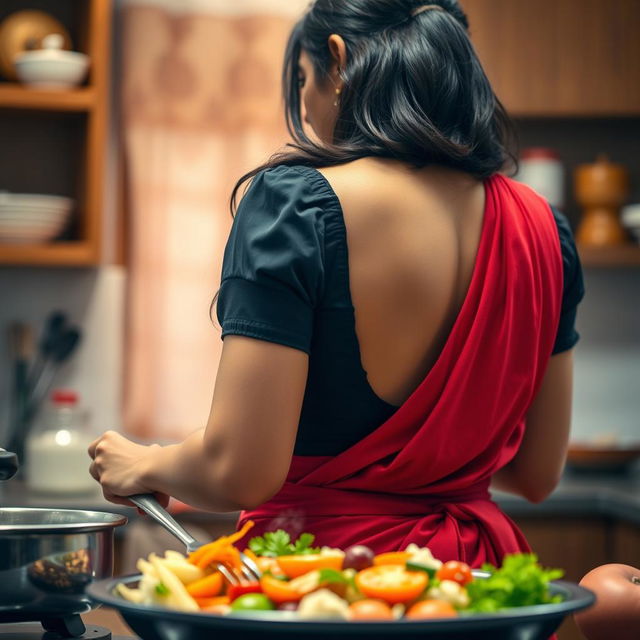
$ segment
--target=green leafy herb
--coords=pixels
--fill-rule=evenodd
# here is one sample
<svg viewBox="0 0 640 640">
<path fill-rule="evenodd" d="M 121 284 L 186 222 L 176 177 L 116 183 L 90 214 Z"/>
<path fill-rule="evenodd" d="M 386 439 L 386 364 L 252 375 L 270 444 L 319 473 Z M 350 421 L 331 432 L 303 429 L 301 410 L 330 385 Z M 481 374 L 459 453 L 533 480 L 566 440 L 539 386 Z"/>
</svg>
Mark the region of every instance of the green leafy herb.
<svg viewBox="0 0 640 640">
<path fill-rule="evenodd" d="M 155 591 L 158 595 L 163 596 L 167 596 L 170 594 L 170 590 L 168 588 L 164 583 L 160 582 L 155 586 Z"/>
<path fill-rule="evenodd" d="M 338 583 L 349 584 L 350 580 L 340 571 L 333 569 L 329 568 L 325 568 L 320 570 L 319 577 L 319 583 Z"/>
<path fill-rule="evenodd" d="M 557 569 L 547 569 L 540 567 L 536 554 L 519 553 L 505 556 L 502 567 L 498 569 L 489 564 L 483 565 L 482 569 L 491 573 L 491 576 L 485 579 L 475 579 L 466 586 L 471 602 L 468 612 L 481 612 L 488 613 L 512 607 L 535 605 L 562 601 L 561 595 L 551 596 L 548 587 L 550 581 L 562 577 L 564 571 Z"/>
<path fill-rule="evenodd" d="M 315 538 L 312 534 L 304 533 L 292 544 L 289 534 L 283 530 L 280 529 L 274 532 L 267 532 L 262 536 L 252 538 L 249 542 L 249 548 L 257 555 L 271 557 L 275 557 L 283 555 L 305 554 L 318 553 L 321 549 L 310 547 Z"/>
</svg>

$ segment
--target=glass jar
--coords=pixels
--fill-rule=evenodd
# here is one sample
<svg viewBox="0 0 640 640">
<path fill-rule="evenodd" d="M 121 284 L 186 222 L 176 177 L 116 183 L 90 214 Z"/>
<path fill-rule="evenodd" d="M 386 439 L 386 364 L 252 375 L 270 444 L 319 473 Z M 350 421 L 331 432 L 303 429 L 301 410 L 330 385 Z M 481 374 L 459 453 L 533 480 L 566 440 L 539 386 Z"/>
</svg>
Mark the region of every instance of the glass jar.
<svg viewBox="0 0 640 640">
<path fill-rule="evenodd" d="M 555 151 L 548 148 L 536 147 L 524 149 L 521 154 L 518 172 L 515 179 L 528 185 L 546 199 L 550 205 L 561 209 L 564 205 L 565 175 L 564 167 Z"/>
<path fill-rule="evenodd" d="M 87 449 L 92 439 L 88 429 L 86 412 L 80 408 L 77 393 L 69 390 L 55 390 L 52 395 L 41 419 L 26 442 L 26 479 L 28 487 L 36 492 L 53 493 L 83 493 L 97 491 L 99 486 L 89 473 L 90 460 Z"/>
</svg>

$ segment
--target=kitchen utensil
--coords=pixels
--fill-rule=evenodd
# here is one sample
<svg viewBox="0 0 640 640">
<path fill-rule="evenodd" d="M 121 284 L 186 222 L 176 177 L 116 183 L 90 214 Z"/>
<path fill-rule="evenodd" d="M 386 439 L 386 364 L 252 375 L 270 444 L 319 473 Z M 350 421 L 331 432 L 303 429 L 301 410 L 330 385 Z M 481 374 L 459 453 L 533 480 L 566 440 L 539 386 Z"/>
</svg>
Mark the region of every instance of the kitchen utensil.
<svg viewBox="0 0 640 640">
<path fill-rule="evenodd" d="M 211 637 L 217 640 L 279 640 L 283 638 L 325 638 L 335 640 L 352 637 L 370 640 L 388 640 L 396 637 L 405 640 L 525 640 L 547 640 L 567 615 L 591 606 L 595 599 L 591 592 L 575 584 L 562 581 L 553 581 L 550 586 L 552 594 L 561 594 L 564 599 L 559 603 L 514 608 L 493 614 L 463 615 L 453 619 L 401 620 L 378 622 L 319 621 L 293 619 L 284 612 L 253 612 L 249 615 L 209 615 L 201 613 L 187 613 L 150 606 L 133 604 L 116 595 L 115 588 L 119 582 L 133 588 L 141 576 L 135 575 L 122 578 L 97 581 L 88 586 L 87 592 L 94 601 L 117 610 L 125 621 L 144 640 L 194 640 Z M 487 572 L 474 571 L 474 576 L 479 579 L 489 577 Z"/>
<path fill-rule="evenodd" d="M 34 388 L 30 393 L 25 410 L 22 428 L 19 432 L 14 434 L 14 438 L 9 447 L 23 459 L 25 441 L 28 437 L 33 421 L 52 385 L 56 374 L 61 366 L 73 353 L 81 339 L 80 329 L 72 328 L 61 333 L 53 343 L 50 359 L 46 361 L 43 372 Z"/>
<path fill-rule="evenodd" d="M 44 12 L 35 10 L 24 10 L 10 14 L 0 24 L 0 72 L 6 79 L 15 81 L 17 77 L 14 62 L 15 56 L 20 53 L 41 47 L 42 39 L 51 34 L 58 34 L 62 36 L 65 50 L 71 48 L 71 39 L 64 25 L 52 16 Z"/>
<path fill-rule="evenodd" d="M 67 321 L 66 315 L 60 311 L 53 311 L 47 318 L 43 332 L 39 342 L 37 355 L 29 374 L 29 392 L 32 393 L 38 382 L 42 374 L 46 362 L 51 355 Z"/>
<path fill-rule="evenodd" d="M 0 508 L 0 621 L 5 622 L 41 621 L 45 628 L 52 631 L 69 630 L 79 636 L 85 630 L 79 615 L 93 608 L 93 602 L 85 592 L 85 587 L 93 581 L 110 577 L 113 572 L 113 540 L 115 528 L 125 524 L 128 518 L 117 514 L 92 511 L 57 509 Z"/>
<path fill-rule="evenodd" d="M 14 476 L 18 468 L 18 459 L 15 453 L 6 451 L 5 449 L 0 448 L 0 481 L 5 481 Z"/>
<path fill-rule="evenodd" d="M 22 323 L 15 323 L 10 328 L 9 332 L 10 350 L 13 363 L 13 386 L 10 407 L 10 414 L 9 431 L 7 438 L 9 442 L 14 442 L 17 435 L 21 433 L 24 428 L 24 423 L 28 398 L 28 381 L 27 376 L 29 363 L 33 355 L 33 335 L 30 326 Z"/>
<path fill-rule="evenodd" d="M 76 86 L 82 83 L 87 73 L 89 66 L 89 57 L 82 53 L 63 50 L 64 37 L 57 33 L 48 35 L 42 40 L 42 49 L 26 51 L 15 56 L 14 65 L 18 79 L 23 83 L 35 88 L 46 89 L 62 89 Z"/>
<path fill-rule="evenodd" d="M 66 361 L 76 349 L 81 339 L 81 333 L 79 329 L 75 328 L 70 328 L 55 336 L 51 343 L 51 350 L 49 353 L 49 358 L 45 363 L 42 373 L 31 393 L 26 412 L 26 422 L 30 422 L 37 413 L 44 399 L 48 393 L 55 377 L 62 363 Z"/>
<path fill-rule="evenodd" d="M 153 494 L 137 494 L 128 497 L 128 499 L 150 516 L 185 545 L 188 552 L 193 552 L 204 544 L 193 537 L 161 506 Z M 253 560 L 244 554 L 240 553 L 243 577 L 253 582 L 261 577 L 261 572 Z M 239 577 L 222 564 L 218 564 L 218 571 L 231 583 L 236 585 L 239 581 Z"/>
<path fill-rule="evenodd" d="M 594 164 L 582 164 L 575 169 L 574 180 L 576 197 L 580 205 L 584 207 L 584 213 L 576 234 L 577 241 L 584 246 L 612 246 L 626 242 L 626 235 L 618 217 L 618 210 L 628 197 L 629 185 L 628 172 L 624 166 L 610 162 L 606 155 L 600 154 Z"/>
</svg>

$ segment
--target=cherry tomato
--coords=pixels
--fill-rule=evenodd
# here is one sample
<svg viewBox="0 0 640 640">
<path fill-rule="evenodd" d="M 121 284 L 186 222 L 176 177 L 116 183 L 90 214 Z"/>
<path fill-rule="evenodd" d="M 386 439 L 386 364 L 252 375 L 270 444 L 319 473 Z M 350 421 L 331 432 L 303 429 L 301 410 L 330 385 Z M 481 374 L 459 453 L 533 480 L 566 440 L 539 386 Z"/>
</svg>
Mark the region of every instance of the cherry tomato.
<svg viewBox="0 0 640 640">
<path fill-rule="evenodd" d="M 417 598 L 428 585 L 428 575 L 424 572 L 408 571 L 404 566 L 389 564 L 386 565 L 374 566 L 363 570 L 356 574 L 355 581 L 358 588 L 366 597 L 377 599 L 381 599 L 390 604 L 405 603 Z"/>
<path fill-rule="evenodd" d="M 259 582 L 255 581 L 255 582 L 242 583 L 237 585 L 229 585 L 227 594 L 232 602 L 244 594 L 257 593 L 261 593 L 262 589 Z"/>
<path fill-rule="evenodd" d="M 290 578 L 295 578 L 315 570 L 329 568 L 341 571 L 343 562 L 344 554 L 336 554 L 335 555 L 325 554 L 304 554 L 281 556 L 277 557 L 277 564 L 285 575 Z"/>
<path fill-rule="evenodd" d="M 417 602 L 407 610 L 405 617 L 409 619 L 421 619 L 442 618 L 456 616 L 457 612 L 450 603 L 442 600 L 428 599 Z"/>
<path fill-rule="evenodd" d="M 350 619 L 355 620 L 389 620 L 393 619 L 393 615 L 391 609 L 387 603 L 376 599 L 364 599 L 352 603 L 349 607 L 349 611 Z"/>
<path fill-rule="evenodd" d="M 452 560 L 445 563 L 436 571 L 436 577 L 440 580 L 451 580 L 463 586 L 473 580 L 471 569 L 466 563 Z"/>
<path fill-rule="evenodd" d="M 231 603 L 231 611 L 246 610 L 272 610 L 275 608 L 273 603 L 264 593 L 249 593 L 242 595 Z"/>
</svg>

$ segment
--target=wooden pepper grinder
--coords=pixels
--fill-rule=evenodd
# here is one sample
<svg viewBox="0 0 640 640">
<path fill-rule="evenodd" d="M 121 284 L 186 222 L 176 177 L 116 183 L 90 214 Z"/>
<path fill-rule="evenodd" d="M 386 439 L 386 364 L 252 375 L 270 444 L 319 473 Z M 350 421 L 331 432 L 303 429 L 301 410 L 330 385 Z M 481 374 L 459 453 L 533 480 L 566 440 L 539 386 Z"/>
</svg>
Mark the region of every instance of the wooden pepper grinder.
<svg viewBox="0 0 640 640">
<path fill-rule="evenodd" d="M 578 203 L 585 209 L 576 234 L 577 242 L 584 246 L 607 246 L 623 244 L 627 237 L 619 219 L 619 209 L 628 197 L 629 185 L 628 172 L 624 166 L 610 162 L 606 155 L 599 154 L 595 163 L 579 165 L 575 170 L 574 175 L 575 192 Z"/>
</svg>

